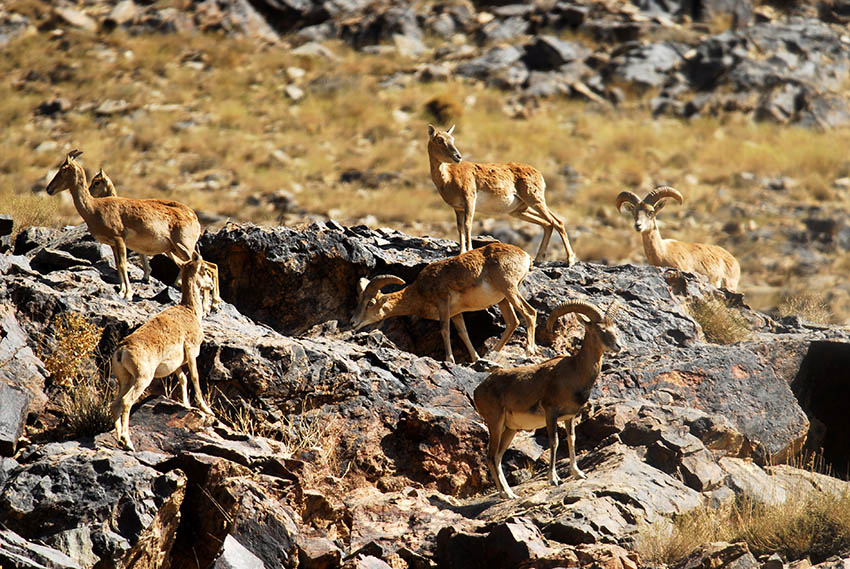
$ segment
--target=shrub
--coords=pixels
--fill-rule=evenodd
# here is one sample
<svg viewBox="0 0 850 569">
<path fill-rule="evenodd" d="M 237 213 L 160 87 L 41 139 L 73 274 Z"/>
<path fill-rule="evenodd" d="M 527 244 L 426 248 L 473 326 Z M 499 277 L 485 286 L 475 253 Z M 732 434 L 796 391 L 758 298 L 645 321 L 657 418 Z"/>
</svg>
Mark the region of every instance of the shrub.
<svg viewBox="0 0 850 569">
<path fill-rule="evenodd" d="M 445 125 L 458 121 L 463 115 L 463 107 L 457 100 L 448 95 L 439 95 L 434 97 L 425 103 L 425 110 L 438 124 Z"/>
<path fill-rule="evenodd" d="M 99 327 L 84 316 L 76 313 L 65 313 L 54 318 L 51 326 L 52 336 L 51 347 L 46 347 L 43 339 L 37 350 L 39 356 L 52 378 L 55 384 L 71 388 L 83 378 L 97 373 L 93 358 L 96 352 L 104 329 Z"/>
<path fill-rule="evenodd" d="M 732 504 L 716 509 L 702 506 L 677 517 L 670 522 L 663 521 L 641 529 L 635 542 L 635 549 L 645 563 L 674 565 L 682 560 L 704 543 L 716 541 L 745 542 L 755 556 L 778 553 L 789 562 L 808 557 L 814 563 L 818 563 L 833 555 L 846 553 L 850 548 L 850 491 L 841 494 L 813 491 L 792 491 L 783 504 L 766 504 L 743 498 Z"/>
<path fill-rule="evenodd" d="M 811 294 L 803 294 L 794 296 L 786 296 L 778 306 L 778 312 L 781 317 L 795 315 L 811 322 L 825 324 L 830 322 L 831 312 L 826 302 Z"/>
<path fill-rule="evenodd" d="M 63 433 L 71 438 L 90 437 L 109 430 L 113 425 L 109 404 L 113 398 L 114 388 L 103 380 L 96 364 L 99 343 L 104 330 L 84 316 L 74 313 L 66 313 L 53 319 L 51 347 L 47 348 L 43 342 L 38 348 L 38 354 L 50 374 L 54 384 L 63 389 L 59 406 L 65 418 L 61 425 Z"/>
<path fill-rule="evenodd" d="M 722 344 L 730 344 L 748 339 L 750 335 L 749 325 L 737 309 L 731 307 L 723 300 L 716 298 L 705 299 L 695 298 L 688 302 L 687 307 L 692 316 L 701 326 L 707 341 Z"/>
</svg>

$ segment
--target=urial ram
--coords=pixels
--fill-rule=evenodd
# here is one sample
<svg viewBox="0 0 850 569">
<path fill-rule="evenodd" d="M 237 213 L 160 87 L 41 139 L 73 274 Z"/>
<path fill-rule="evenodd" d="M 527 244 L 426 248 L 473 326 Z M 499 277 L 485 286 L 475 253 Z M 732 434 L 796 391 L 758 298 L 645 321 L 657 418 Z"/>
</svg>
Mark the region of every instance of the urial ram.
<svg viewBox="0 0 850 569">
<path fill-rule="evenodd" d="M 671 239 L 663 239 L 657 226 L 656 215 L 664 206 L 667 200 L 675 200 L 680 204 L 684 202 L 681 193 L 669 186 L 660 186 L 651 191 L 642 201 L 634 192 L 622 191 L 617 198 L 617 207 L 621 212 L 624 207 L 633 214 L 635 230 L 641 233 L 644 249 L 649 263 L 654 266 L 673 267 L 685 271 L 699 273 L 705 275 L 713 285 L 735 291 L 740 278 L 740 265 L 733 255 L 720 246 L 697 243 L 683 242 Z"/>
<path fill-rule="evenodd" d="M 582 478 L 586 477 L 576 464 L 574 419 L 588 401 L 591 390 L 600 372 L 603 353 L 609 351 L 616 353 L 620 348 L 617 330 L 612 320 L 619 306 L 613 302 L 604 315 L 596 306 L 580 301 L 570 301 L 555 308 L 546 321 L 549 332 L 559 317 L 568 313 L 577 313 L 585 328 L 585 336 L 580 350 L 575 356 L 560 356 L 538 364 L 495 370 L 474 391 L 474 405 L 486 423 L 489 433 L 487 457 L 488 466 L 501 498 L 517 498 L 505 479 L 501 464 L 502 458 L 518 431 L 546 427 L 550 446 L 550 481 L 552 485 L 560 484 L 560 479 L 556 471 L 556 458 L 558 446 L 557 423 L 565 420 L 569 435 L 568 442 L 571 474 Z"/>
</svg>

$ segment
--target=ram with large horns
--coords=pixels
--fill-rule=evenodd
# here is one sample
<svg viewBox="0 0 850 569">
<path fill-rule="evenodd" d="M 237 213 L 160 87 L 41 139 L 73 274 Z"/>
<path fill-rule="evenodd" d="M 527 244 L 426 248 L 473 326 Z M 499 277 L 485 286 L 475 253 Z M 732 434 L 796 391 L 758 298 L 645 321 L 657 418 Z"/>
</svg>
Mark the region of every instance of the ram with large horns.
<svg viewBox="0 0 850 569">
<path fill-rule="evenodd" d="M 669 186 L 658 186 L 642 200 L 635 194 L 629 191 L 623 191 L 618 195 L 616 203 L 618 210 L 622 211 L 624 207 L 633 214 L 634 227 L 641 235 L 648 262 L 655 266 L 677 268 L 681 270 L 705 275 L 714 286 L 722 286 L 733 292 L 737 288 L 740 277 L 740 265 L 732 254 L 721 246 L 698 243 L 692 243 L 662 238 L 656 222 L 656 216 L 669 200 L 675 200 L 680 204 L 684 202 L 681 193 Z"/>
<path fill-rule="evenodd" d="M 430 263 L 422 270 L 413 283 L 398 291 L 385 294 L 380 290 L 389 284 L 406 285 L 405 281 L 397 276 L 382 275 L 369 280 L 360 280 L 360 296 L 351 327 L 358 329 L 394 316 L 415 315 L 428 319 L 440 320 L 447 361 L 455 362 L 450 341 L 450 322 L 453 322 L 473 361 L 477 361 L 479 357 L 469 338 L 462 313 L 479 310 L 498 304 L 507 327 L 494 351 L 502 349 L 518 326 L 515 310 L 520 313 L 527 330 L 527 350 L 529 354 L 535 353 L 536 310 L 519 294 L 518 286 L 529 272 L 532 262 L 530 255 L 518 247 L 501 243 L 492 243 L 451 258 Z"/>
<path fill-rule="evenodd" d="M 550 483 L 557 486 L 561 481 L 556 471 L 556 457 L 558 446 L 557 424 L 562 421 L 567 425 L 571 474 L 580 478 L 587 478 L 576 464 L 574 419 L 589 400 L 591 390 L 600 373 L 602 357 L 605 351 L 618 352 L 620 348 L 617 330 L 613 320 L 620 305 L 614 301 L 604 314 L 594 305 L 581 301 L 569 301 L 555 308 L 547 320 L 547 328 L 550 332 L 558 318 L 568 313 L 576 313 L 586 330 L 583 343 L 578 353 L 572 356 L 559 356 L 541 363 L 513 368 L 502 368 L 491 373 L 474 391 L 473 399 L 475 407 L 486 423 L 489 433 L 487 463 L 501 498 L 517 498 L 505 479 L 501 464 L 502 457 L 519 430 L 531 431 L 546 426 L 550 448 Z"/>
</svg>

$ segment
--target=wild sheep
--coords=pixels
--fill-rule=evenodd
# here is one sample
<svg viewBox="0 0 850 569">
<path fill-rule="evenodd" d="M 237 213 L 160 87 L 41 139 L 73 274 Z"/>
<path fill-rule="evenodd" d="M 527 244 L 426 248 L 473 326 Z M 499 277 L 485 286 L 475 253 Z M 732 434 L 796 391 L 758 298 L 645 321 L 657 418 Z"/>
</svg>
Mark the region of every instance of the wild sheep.
<svg viewBox="0 0 850 569">
<path fill-rule="evenodd" d="M 201 391 L 196 361 L 204 335 L 201 320 L 205 313 L 201 298 L 202 290 L 210 291 L 213 285 L 212 274 L 196 250 L 182 267 L 182 297 L 180 303 L 164 310 L 145 323 L 119 343 L 112 357 L 112 369 L 118 382 L 118 391 L 111 407 L 117 441 L 130 450 L 134 449 L 129 433 L 129 417 L 132 406 L 154 379 L 163 377 L 176 372 L 180 386 L 183 405 L 190 408 L 184 365 L 188 372 L 194 389 L 195 401 L 204 412 L 213 414 Z"/>
<path fill-rule="evenodd" d="M 553 229 L 557 230 L 564 244 L 569 265 L 578 260 L 571 247 L 563 221 L 552 213 L 545 202 L 545 182 L 541 173 L 531 166 L 519 163 L 483 164 L 462 161 L 462 156 L 456 145 L 452 134 L 454 125 L 447 131 L 439 131 L 432 125 L 428 125 L 429 138 L 428 149 L 431 177 L 443 200 L 455 210 L 461 253 L 470 250 L 472 240 L 471 233 L 473 217 L 476 209 L 486 213 L 505 213 L 544 227 L 544 233 L 535 261 L 539 262 L 544 259 Z"/>
<path fill-rule="evenodd" d="M 90 232 L 95 239 L 112 247 L 120 280 L 120 295 L 127 300 L 132 299 L 132 289 L 127 271 L 127 247 L 145 255 L 166 254 L 176 261 L 187 261 L 190 257 L 183 257 L 182 250 L 192 252 L 200 235 L 200 224 L 194 211 L 186 205 L 174 201 L 151 199 L 132 199 L 117 197 L 94 198 L 89 192 L 84 169 L 75 159 L 83 153 L 77 150 L 72 150 L 48 185 L 47 194 L 52 195 L 65 190 L 70 190 L 76 209 L 86 223 Z"/>
<path fill-rule="evenodd" d="M 112 181 L 101 167 L 89 183 L 89 192 L 94 198 L 111 197 L 118 197 L 117 191 Z M 206 290 L 203 294 L 203 300 L 206 311 L 215 310 L 222 300 L 220 294 L 218 272 L 218 266 L 212 262 L 204 261 L 208 270 L 212 272 L 214 285 L 211 296 Z M 151 272 L 151 268 L 147 256 L 143 253 L 137 253 L 141 259 L 144 272 L 143 281 L 148 283 Z M 179 202 L 167 200 L 160 200 L 161 202 L 170 204 L 177 209 L 184 205 Z M 173 256 L 170 257 L 174 260 Z"/>
<path fill-rule="evenodd" d="M 673 199 L 683 204 L 683 198 L 680 192 L 669 186 L 658 186 L 642 200 L 634 193 L 627 191 L 621 192 L 617 198 L 617 207 L 620 212 L 624 207 L 633 214 L 635 230 L 641 233 L 644 249 L 649 263 L 654 266 L 673 267 L 684 271 L 700 273 L 706 276 L 713 285 L 726 287 L 730 291 L 736 291 L 740 277 L 740 265 L 733 255 L 720 246 L 697 243 L 683 242 L 671 239 L 662 239 L 656 223 L 656 215 L 664 207 L 666 200 Z"/>
<path fill-rule="evenodd" d="M 473 361 L 480 359 L 468 336 L 462 313 L 480 310 L 498 303 L 507 327 L 494 351 L 502 349 L 519 324 L 514 310 L 519 311 L 527 330 L 527 350 L 529 354 L 535 353 L 536 310 L 519 294 L 518 286 L 531 269 L 531 256 L 516 246 L 499 243 L 492 243 L 483 247 L 471 250 L 454 257 L 431 263 L 423 269 L 412 284 L 397 292 L 382 294 L 379 289 L 389 284 L 406 284 L 401 278 L 390 275 L 381 275 L 370 280 L 360 279 L 360 298 L 352 323 L 355 330 L 393 316 L 416 315 L 441 322 L 441 330 L 448 361 L 454 362 L 450 339 L 450 321 L 454 323 Z"/>
<path fill-rule="evenodd" d="M 597 307 L 582 301 L 573 301 L 562 304 L 553 311 L 547 320 L 547 328 L 551 332 L 553 324 L 560 316 L 572 312 L 577 313 L 585 328 L 585 336 L 580 351 L 575 356 L 559 356 L 539 364 L 499 369 L 491 373 L 473 392 L 474 405 L 489 429 L 489 442 L 487 456 L 488 466 L 501 498 L 517 498 L 505 479 L 501 464 L 502 458 L 518 430 L 534 430 L 546 425 L 550 446 L 550 483 L 557 486 L 561 481 L 556 471 L 556 457 L 558 445 L 557 427 L 558 421 L 565 421 L 569 432 L 568 442 L 571 473 L 577 477 L 587 478 L 576 465 L 574 419 L 588 401 L 591 390 L 600 372 L 602 357 L 605 351 L 618 352 L 620 348 L 617 330 L 613 322 L 619 304 L 612 302 L 604 316 Z"/>
</svg>

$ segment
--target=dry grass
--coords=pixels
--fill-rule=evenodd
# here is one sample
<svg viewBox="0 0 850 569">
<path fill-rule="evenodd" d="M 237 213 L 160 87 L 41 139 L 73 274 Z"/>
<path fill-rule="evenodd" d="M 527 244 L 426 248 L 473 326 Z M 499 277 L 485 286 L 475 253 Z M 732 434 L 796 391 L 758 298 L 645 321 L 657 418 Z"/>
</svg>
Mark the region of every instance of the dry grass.
<svg viewBox="0 0 850 569">
<path fill-rule="evenodd" d="M 267 438 L 281 442 L 285 447 L 288 454 L 295 456 L 303 452 L 318 452 L 325 466 L 331 474 L 338 476 L 345 475 L 340 470 L 340 458 L 338 454 L 338 443 L 343 435 L 344 421 L 336 415 L 322 410 L 306 411 L 302 413 L 287 415 L 281 422 L 269 423 L 266 418 L 260 416 L 242 401 L 234 401 L 217 388 L 209 394 L 209 402 L 217 417 L 235 431 L 251 436 Z"/>
<path fill-rule="evenodd" d="M 814 323 L 825 324 L 829 322 L 831 317 L 831 311 L 828 304 L 818 295 L 808 293 L 794 296 L 786 296 L 778 306 L 778 312 L 781 317 L 795 315 Z"/>
<path fill-rule="evenodd" d="M 730 344 L 747 340 L 751 334 L 749 326 L 738 310 L 730 306 L 720 298 L 701 299 L 695 298 L 688 302 L 687 307 L 693 318 L 702 328 L 706 339 L 710 342 L 722 344 Z"/>
<path fill-rule="evenodd" d="M 49 372 L 54 384 L 66 387 L 74 387 L 85 377 L 90 376 L 97 372 L 93 357 L 97 351 L 104 328 L 98 326 L 82 315 L 70 312 L 55 317 L 50 328 L 51 333 L 49 338 L 43 338 L 37 349 L 37 354 Z"/>
<path fill-rule="evenodd" d="M 71 438 L 90 437 L 109 430 L 113 424 L 109 405 L 114 395 L 114 389 L 100 374 L 95 361 L 103 329 L 80 314 L 68 313 L 54 319 L 49 347 L 43 343 L 38 346 L 37 353 L 49 372 L 54 384 L 62 388 L 60 408 L 64 416 L 61 426 L 63 433 Z"/>
<path fill-rule="evenodd" d="M 675 565 L 703 544 L 716 541 L 745 542 L 755 556 L 778 553 L 788 562 L 808 557 L 814 563 L 818 563 L 833 555 L 846 553 L 850 548 L 850 492 L 838 495 L 826 492 L 811 493 L 791 492 L 783 504 L 769 505 L 742 498 L 732 504 L 716 509 L 703 506 L 675 518 L 671 524 L 666 521 L 642 528 L 636 541 L 635 548 L 645 563 Z"/>
</svg>

